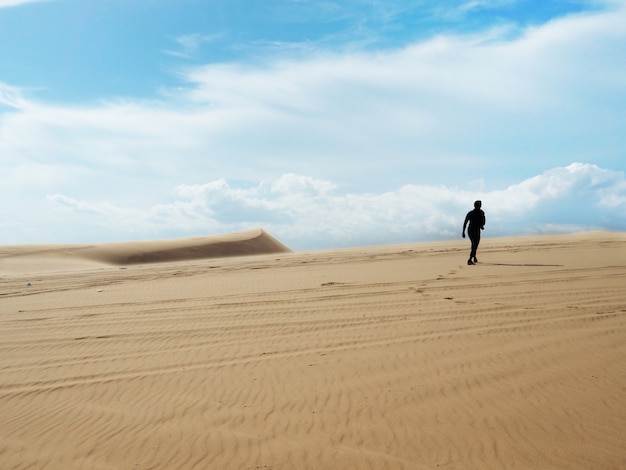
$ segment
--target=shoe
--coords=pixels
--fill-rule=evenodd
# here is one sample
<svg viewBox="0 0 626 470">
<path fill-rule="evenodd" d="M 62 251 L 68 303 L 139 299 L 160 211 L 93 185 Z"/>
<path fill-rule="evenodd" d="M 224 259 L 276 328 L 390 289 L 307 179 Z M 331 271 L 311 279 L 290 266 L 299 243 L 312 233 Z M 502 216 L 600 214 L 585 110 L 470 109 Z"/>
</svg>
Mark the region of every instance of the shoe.
<svg viewBox="0 0 626 470">
<path fill-rule="evenodd" d="M 478 263 L 478 261 L 476 257 L 474 257 L 473 260 L 474 263 Z"/>
<path fill-rule="evenodd" d="M 467 264 L 470 265 L 474 265 L 474 261 L 473 263 L 472 259 L 468 259 Z"/>
</svg>

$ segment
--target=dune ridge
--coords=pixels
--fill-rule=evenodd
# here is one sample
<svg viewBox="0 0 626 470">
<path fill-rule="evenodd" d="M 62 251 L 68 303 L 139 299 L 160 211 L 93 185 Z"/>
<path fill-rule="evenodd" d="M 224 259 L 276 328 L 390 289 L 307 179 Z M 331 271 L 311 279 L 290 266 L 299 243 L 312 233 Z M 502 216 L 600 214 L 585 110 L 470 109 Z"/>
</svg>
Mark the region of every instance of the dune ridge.
<svg viewBox="0 0 626 470">
<path fill-rule="evenodd" d="M 14 266 L 24 265 L 28 270 L 37 266 L 44 269 L 58 267 L 66 268 L 87 266 L 91 262 L 122 266 L 127 265 L 184 261 L 290 252 L 289 248 L 262 229 L 257 229 L 240 232 L 189 238 L 93 244 L 53 245 L 28 245 L 0 247 L 0 259 L 5 265 Z"/>
<path fill-rule="evenodd" d="M 128 265 L 124 270 L 113 264 L 61 270 L 3 271 L 0 279 L 0 469 L 289 469 L 294 468 L 369 469 L 558 469 L 626 469 L 623 431 L 626 427 L 626 233 L 583 234 L 482 240 L 478 266 L 465 265 L 469 244 L 462 241 L 219 258 Z M 62 257 L 42 253 L 30 261 L 63 263 Z"/>
<path fill-rule="evenodd" d="M 81 256 L 111 264 L 122 265 L 141 264 L 242 256 L 290 252 L 290 249 L 262 229 L 257 229 L 242 232 L 220 235 L 169 240 L 132 242 L 104 244 L 86 249 L 78 254 Z"/>
</svg>

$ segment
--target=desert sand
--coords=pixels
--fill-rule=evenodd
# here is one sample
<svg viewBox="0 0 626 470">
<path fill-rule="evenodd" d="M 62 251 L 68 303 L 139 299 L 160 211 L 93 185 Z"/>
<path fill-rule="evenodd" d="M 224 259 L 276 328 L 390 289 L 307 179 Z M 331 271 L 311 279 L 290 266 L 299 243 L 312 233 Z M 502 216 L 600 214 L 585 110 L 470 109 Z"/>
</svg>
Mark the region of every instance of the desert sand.
<svg viewBox="0 0 626 470">
<path fill-rule="evenodd" d="M 465 265 L 470 244 L 466 240 L 294 253 L 262 230 L 229 235 L 181 240 L 92 245 L 0 246 L 0 469 L 21 469 L 624 469 L 626 464 L 626 233 L 598 233 L 501 239 L 483 237 L 476 266 Z"/>
</svg>

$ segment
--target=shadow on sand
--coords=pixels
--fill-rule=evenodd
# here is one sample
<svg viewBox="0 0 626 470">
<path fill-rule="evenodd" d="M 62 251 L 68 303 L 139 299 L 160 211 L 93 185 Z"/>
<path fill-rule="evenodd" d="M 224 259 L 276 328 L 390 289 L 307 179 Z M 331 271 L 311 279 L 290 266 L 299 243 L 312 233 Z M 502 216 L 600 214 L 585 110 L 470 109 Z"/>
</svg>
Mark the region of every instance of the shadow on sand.
<svg viewBox="0 0 626 470">
<path fill-rule="evenodd" d="M 491 266 L 507 266 L 530 267 L 562 267 L 565 265 L 555 264 L 525 264 L 503 263 L 496 263 L 480 262 L 476 264 L 478 265 Z"/>
</svg>

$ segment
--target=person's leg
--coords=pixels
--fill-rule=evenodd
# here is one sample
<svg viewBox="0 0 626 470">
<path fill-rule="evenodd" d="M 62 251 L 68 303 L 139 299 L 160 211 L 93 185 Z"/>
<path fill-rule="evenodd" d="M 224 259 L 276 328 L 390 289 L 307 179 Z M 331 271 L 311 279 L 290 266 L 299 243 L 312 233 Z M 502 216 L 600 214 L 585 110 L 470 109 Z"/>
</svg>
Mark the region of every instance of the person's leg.
<svg viewBox="0 0 626 470">
<path fill-rule="evenodd" d="M 479 245 L 480 241 L 480 229 L 478 232 L 474 234 L 472 240 L 473 240 L 472 244 L 473 260 L 475 262 L 477 262 L 476 253 L 477 253 L 477 249 Z"/>
<path fill-rule="evenodd" d="M 470 232 L 468 232 L 468 234 L 471 244 L 471 249 L 469 257 L 467 264 L 469 265 L 473 264 L 473 258 L 475 254 L 475 244 L 473 234 Z"/>
<path fill-rule="evenodd" d="M 471 243 L 471 249 L 470 256 L 468 262 L 468 264 L 472 264 L 472 263 L 477 261 L 476 258 L 476 254 L 477 250 L 480 240 L 480 232 L 468 231 L 468 233 Z"/>
</svg>

